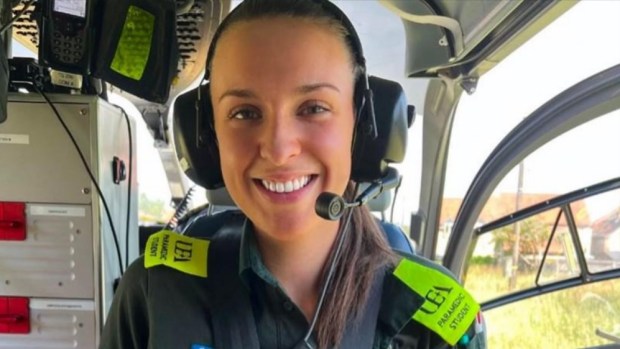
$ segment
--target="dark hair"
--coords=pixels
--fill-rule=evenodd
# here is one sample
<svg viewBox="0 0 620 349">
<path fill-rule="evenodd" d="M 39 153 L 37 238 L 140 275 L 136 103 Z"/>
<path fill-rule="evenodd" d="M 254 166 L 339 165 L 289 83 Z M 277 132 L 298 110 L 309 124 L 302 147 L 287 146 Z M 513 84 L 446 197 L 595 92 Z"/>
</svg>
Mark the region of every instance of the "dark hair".
<svg viewBox="0 0 620 349">
<path fill-rule="evenodd" d="M 331 27 L 343 37 L 351 55 L 354 72 L 356 79 L 364 72 L 365 66 L 365 62 L 361 48 L 361 44 L 356 33 L 351 31 L 353 28 L 348 19 L 339 13 L 329 12 L 325 5 L 334 6 L 336 5 L 328 4 L 329 0 L 245 0 L 226 17 L 218 27 L 211 41 L 206 62 L 206 72 L 205 76 L 209 78 L 218 41 L 221 36 L 232 24 L 240 22 L 264 18 L 282 17 L 303 18 L 315 20 Z M 349 26 L 351 30 L 347 29 Z"/>
<path fill-rule="evenodd" d="M 331 286 L 328 290 L 322 313 L 320 314 L 316 331 L 319 348 L 336 347 L 340 340 L 348 322 L 357 320 L 365 308 L 366 302 L 376 273 L 381 271 L 388 265 L 395 265 L 398 256 L 391 250 L 377 221 L 366 206 L 353 208 L 350 230 L 345 238 L 344 244 Z M 351 199 L 354 195 L 354 183 L 350 182 L 344 196 Z M 322 273 L 326 276 L 327 270 Z"/>
<path fill-rule="evenodd" d="M 315 332 L 319 348 L 336 347 L 341 340 L 348 323 L 355 321 L 364 309 L 376 273 L 381 272 L 386 264 L 393 264 L 396 260 L 396 256 L 389 247 L 374 217 L 365 206 L 353 209 L 351 222 L 338 263 L 315 328 Z M 264 18 L 287 17 L 312 20 L 333 28 L 334 32 L 341 35 L 351 55 L 352 66 L 356 80 L 364 73 L 365 64 L 358 37 L 348 19 L 339 10 L 333 10 L 327 0 L 246 0 L 226 17 L 214 35 L 207 60 L 207 78 L 210 73 L 211 65 L 217 46 L 217 42 L 221 35 L 235 23 Z M 354 195 L 354 184 L 350 182 L 344 196 L 350 198 Z M 323 279 L 327 277 L 328 269 L 326 266 L 323 272 Z"/>
</svg>

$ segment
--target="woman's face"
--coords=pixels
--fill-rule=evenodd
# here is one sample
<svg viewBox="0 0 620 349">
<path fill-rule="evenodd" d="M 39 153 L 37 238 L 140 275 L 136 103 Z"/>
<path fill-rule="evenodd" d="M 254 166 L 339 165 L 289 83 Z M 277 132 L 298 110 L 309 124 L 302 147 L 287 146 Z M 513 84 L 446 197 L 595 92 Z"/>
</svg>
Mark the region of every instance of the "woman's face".
<svg viewBox="0 0 620 349">
<path fill-rule="evenodd" d="M 353 91 L 354 79 L 350 55 L 342 38 L 331 28 L 308 20 L 279 17 L 235 23 L 220 38 L 213 60 L 210 86 L 215 118 L 215 129 L 219 145 L 223 177 L 227 188 L 235 202 L 250 219 L 261 236 L 272 240 L 289 241 L 307 233 L 316 233 L 337 227 L 337 223 L 327 221 L 316 215 L 314 207 L 318 195 L 323 192 L 343 193 L 350 177 L 352 136 L 354 125 Z"/>
</svg>

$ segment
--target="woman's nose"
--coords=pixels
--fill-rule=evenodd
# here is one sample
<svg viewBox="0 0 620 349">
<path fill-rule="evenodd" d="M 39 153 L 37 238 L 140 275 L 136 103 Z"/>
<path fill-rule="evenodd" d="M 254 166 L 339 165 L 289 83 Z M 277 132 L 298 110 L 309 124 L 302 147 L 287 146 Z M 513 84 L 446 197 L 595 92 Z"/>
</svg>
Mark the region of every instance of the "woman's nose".
<svg viewBox="0 0 620 349">
<path fill-rule="evenodd" d="M 260 156 L 277 166 L 285 165 L 287 161 L 293 158 L 301 152 L 300 136 L 298 128 L 296 127 L 294 118 L 289 117 L 282 115 L 278 115 L 265 123 L 261 141 Z"/>
</svg>

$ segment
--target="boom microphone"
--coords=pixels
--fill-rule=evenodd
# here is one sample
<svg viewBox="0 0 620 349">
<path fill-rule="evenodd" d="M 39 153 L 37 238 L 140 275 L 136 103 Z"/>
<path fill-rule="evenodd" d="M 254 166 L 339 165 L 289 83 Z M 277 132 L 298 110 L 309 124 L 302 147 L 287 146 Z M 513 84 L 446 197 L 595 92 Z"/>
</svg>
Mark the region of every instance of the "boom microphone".
<svg viewBox="0 0 620 349">
<path fill-rule="evenodd" d="M 397 170 L 388 166 L 386 175 L 382 178 L 371 183 L 365 191 L 361 194 L 352 202 L 346 202 L 344 198 L 340 195 L 328 192 L 323 192 L 318 197 L 315 206 L 315 212 L 321 217 L 328 220 L 338 220 L 344 214 L 345 209 L 364 205 L 370 200 L 381 194 L 384 190 L 388 190 L 396 187 L 400 181 L 400 177 Z"/>
</svg>

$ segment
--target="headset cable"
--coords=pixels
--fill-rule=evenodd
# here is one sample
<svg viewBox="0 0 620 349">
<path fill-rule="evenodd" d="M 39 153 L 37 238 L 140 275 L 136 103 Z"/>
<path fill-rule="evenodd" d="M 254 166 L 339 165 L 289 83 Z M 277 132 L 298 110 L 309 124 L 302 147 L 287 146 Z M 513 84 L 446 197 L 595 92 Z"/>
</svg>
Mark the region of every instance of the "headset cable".
<svg viewBox="0 0 620 349">
<path fill-rule="evenodd" d="M 39 88 L 37 81 L 33 81 L 33 87 L 45 100 L 55 113 L 55 115 L 63 127 L 77 151 L 83 165 L 97 191 L 103 204 L 112 233 L 115 247 L 119 264 L 121 277 L 124 273 L 124 269 L 118 238 L 111 216 L 110 211 L 102 191 L 89 166 L 73 135 L 60 115 L 54 104 L 51 101 L 42 88 Z"/>
</svg>

